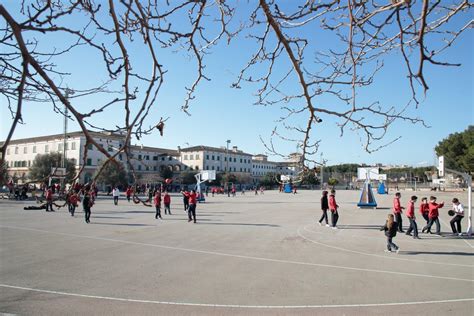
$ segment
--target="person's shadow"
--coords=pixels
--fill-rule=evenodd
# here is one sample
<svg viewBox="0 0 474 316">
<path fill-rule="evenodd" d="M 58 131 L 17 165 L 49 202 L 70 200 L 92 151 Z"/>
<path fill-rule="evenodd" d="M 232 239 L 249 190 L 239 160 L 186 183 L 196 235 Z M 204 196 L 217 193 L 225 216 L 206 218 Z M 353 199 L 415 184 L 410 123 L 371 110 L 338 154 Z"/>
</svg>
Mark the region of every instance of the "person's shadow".
<svg viewBox="0 0 474 316">
<path fill-rule="evenodd" d="M 465 256 L 474 256 L 474 253 L 470 252 L 463 252 L 455 251 L 451 252 L 439 251 L 403 251 L 403 254 L 408 255 L 420 255 L 424 254 L 433 255 L 446 255 Z"/>
</svg>

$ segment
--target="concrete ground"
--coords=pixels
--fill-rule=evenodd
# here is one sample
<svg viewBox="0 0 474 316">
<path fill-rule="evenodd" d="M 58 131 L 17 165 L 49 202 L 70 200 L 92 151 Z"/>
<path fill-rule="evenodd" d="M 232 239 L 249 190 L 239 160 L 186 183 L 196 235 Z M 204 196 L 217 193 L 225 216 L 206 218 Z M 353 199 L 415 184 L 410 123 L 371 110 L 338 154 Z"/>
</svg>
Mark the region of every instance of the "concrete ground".
<svg viewBox="0 0 474 316">
<path fill-rule="evenodd" d="M 78 315 L 89 314 L 112 315 L 413 315 L 439 314 L 474 315 L 473 239 L 450 236 L 448 209 L 451 203 L 441 210 L 443 236 L 420 234 L 420 241 L 400 233 L 393 241 L 400 246 L 400 253 L 385 253 L 385 237 L 380 230 L 392 205 L 393 194 L 382 196 L 376 194 L 379 210 L 356 208 L 360 193 L 356 191 L 337 191 L 337 198 L 340 209 L 339 230 L 334 230 L 317 224 L 320 214 L 320 191 L 300 191 L 297 195 L 266 191 L 264 195 L 255 196 L 252 192 L 232 198 L 225 196 L 208 197 L 207 202 L 197 206 L 198 224 L 188 223 L 180 198 L 174 194 L 172 198 L 172 215 L 163 215 L 163 220 L 154 220 L 154 209 L 127 202 L 122 198 L 116 207 L 109 198 L 100 198 L 92 210 L 91 224 L 85 224 L 81 209 L 72 218 L 64 208 L 51 214 L 40 210 L 22 210 L 32 202 L 0 201 L 0 313 L 24 315 Z M 436 193 L 439 201 L 450 201 L 454 195 L 465 203 L 467 193 Z M 402 204 L 406 205 L 411 191 L 402 192 Z M 416 192 L 420 198 L 431 192 Z M 418 222 L 420 229 L 424 222 L 420 215 Z M 404 216 L 404 226 L 409 223 Z"/>
</svg>

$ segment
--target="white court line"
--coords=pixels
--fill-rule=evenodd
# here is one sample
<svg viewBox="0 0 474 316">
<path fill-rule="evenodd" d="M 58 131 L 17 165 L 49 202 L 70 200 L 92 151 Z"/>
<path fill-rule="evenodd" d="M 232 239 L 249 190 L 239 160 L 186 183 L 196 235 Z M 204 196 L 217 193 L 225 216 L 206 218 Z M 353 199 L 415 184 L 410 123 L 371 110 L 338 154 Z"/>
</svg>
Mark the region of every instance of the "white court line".
<svg viewBox="0 0 474 316">
<path fill-rule="evenodd" d="M 300 233 L 302 232 L 298 228 L 297 232 L 299 236 L 311 242 L 325 247 L 343 251 L 353 253 L 380 258 L 394 260 L 400 260 L 404 261 L 417 262 L 427 264 L 447 265 L 463 267 L 474 268 L 473 265 L 460 264 L 450 263 L 446 263 L 431 261 L 420 260 L 414 259 L 401 258 L 392 256 L 388 256 L 380 255 L 369 253 L 353 250 L 341 247 L 329 245 L 309 238 Z M 302 228 L 304 231 L 315 233 L 314 231 L 307 229 L 308 225 Z"/>
<path fill-rule="evenodd" d="M 451 228 L 450 224 L 448 224 L 443 220 L 439 217 L 437 218 L 439 219 L 441 223 L 445 224 L 445 226 L 449 227 L 450 230 Z M 474 248 L 474 246 L 466 240 L 464 239 L 462 239 L 464 242 L 472 248 Z"/>
<path fill-rule="evenodd" d="M 417 277 L 457 281 L 468 282 L 474 282 L 474 280 L 425 274 L 421 274 L 402 272 L 361 268 L 328 264 L 313 263 L 287 260 L 258 257 L 232 254 L 219 252 L 199 250 L 161 245 L 114 239 L 79 235 L 75 234 L 62 233 L 36 229 L 11 226 L 0 225 L 1 228 L 8 228 L 13 229 L 33 231 L 58 235 L 97 240 L 121 243 L 135 245 L 152 247 L 166 249 L 181 251 L 212 255 L 245 259 L 260 261 L 309 266 L 323 267 L 327 268 L 354 271 L 390 274 Z"/>
<path fill-rule="evenodd" d="M 125 298 L 101 296 L 72 293 L 39 289 L 2 284 L 0 284 L 0 287 L 37 292 L 42 293 L 77 297 L 108 300 L 117 301 L 139 303 L 141 303 L 184 306 L 203 307 L 239 308 L 256 309 L 299 309 L 322 308 L 337 308 L 360 307 L 370 307 L 393 306 L 408 305 L 427 304 L 446 303 L 465 302 L 474 301 L 474 298 L 453 299 L 447 300 L 436 300 L 428 301 L 406 302 L 382 303 L 356 304 L 345 304 L 323 305 L 247 305 L 225 304 L 188 303 L 184 302 L 175 302 L 163 301 L 149 300 L 129 299 Z"/>
</svg>

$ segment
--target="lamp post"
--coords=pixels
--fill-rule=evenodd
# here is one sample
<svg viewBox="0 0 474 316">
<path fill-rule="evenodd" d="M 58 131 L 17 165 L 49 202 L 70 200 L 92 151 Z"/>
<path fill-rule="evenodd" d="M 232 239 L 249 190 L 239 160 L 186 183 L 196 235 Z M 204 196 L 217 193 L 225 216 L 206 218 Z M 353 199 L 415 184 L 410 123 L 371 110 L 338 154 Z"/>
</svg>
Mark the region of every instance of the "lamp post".
<svg viewBox="0 0 474 316">
<path fill-rule="evenodd" d="M 226 174 L 228 171 L 228 163 L 229 159 L 228 155 L 229 145 L 231 142 L 231 140 L 227 140 L 226 143 Z"/>
</svg>

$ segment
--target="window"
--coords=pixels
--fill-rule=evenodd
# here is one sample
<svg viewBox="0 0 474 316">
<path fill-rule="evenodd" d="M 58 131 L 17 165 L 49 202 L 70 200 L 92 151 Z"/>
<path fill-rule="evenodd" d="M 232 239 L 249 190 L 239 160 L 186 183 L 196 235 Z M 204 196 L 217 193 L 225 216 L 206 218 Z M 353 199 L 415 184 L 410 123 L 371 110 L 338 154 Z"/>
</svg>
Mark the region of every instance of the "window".
<svg viewBox="0 0 474 316">
<path fill-rule="evenodd" d="M 242 172 L 242 168 L 240 168 L 240 172 Z"/>
<path fill-rule="evenodd" d="M 63 145 L 64 144 L 60 143 L 58 145 L 58 151 L 62 151 L 63 149 Z"/>
<path fill-rule="evenodd" d="M 146 157 L 146 160 L 148 160 L 150 159 L 149 155 L 146 155 L 145 159 Z"/>
<path fill-rule="evenodd" d="M 209 155 L 206 155 L 206 159 L 209 160 Z"/>
<path fill-rule="evenodd" d="M 171 155 L 170 157 L 169 155 L 168 160 L 171 161 L 172 159 Z M 198 159 L 198 156 L 195 157 Z"/>
<path fill-rule="evenodd" d="M 87 146 L 88 150 L 93 150 L 93 146 L 94 145 L 90 144 Z"/>
<path fill-rule="evenodd" d="M 165 161 L 165 157 L 161 157 L 161 160 L 164 161 Z M 187 158 L 184 159 L 187 160 Z M 186 158 L 186 155 L 185 156 Z"/>
<path fill-rule="evenodd" d="M 155 171 L 157 171 L 157 166 L 154 166 L 153 169 Z"/>
<path fill-rule="evenodd" d="M 99 165 L 101 161 L 101 159 L 97 159 L 97 165 Z"/>
<path fill-rule="evenodd" d="M 184 155 L 184 160 L 188 160 L 188 155 Z M 164 161 L 164 158 L 163 159 Z"/>
<path fill-rule="evenodd" d="M 87 167 L 88 166 L 91 166 L 92 164 L 92 159 L 90 158 L 88 158 L 86 162 Z"/>
<path fill-rule="evenodd" d="M 196 160 L 199 160 L 200 158 L 199 154 L 196 154 Z M 170 160 L 171 160 L 171 159 L 170 158 Z"/>
<path fill-rule="evenodd" d="M 138 160 L 142 160 L 142 155 L 140 153 L 138 156 Z"/>
<path fill-rule="evenodd" d="M 113 150 L 112 146 L 108 146 L 107 150 L 108 152 L 112 152 Z"/>
<path fill-rule="evenodd" d="M 227 157 L 224 157 L 224 161 L 227 161 Z"/>
<path fill-rule="evenodd" d="M 141 165 L 138 165 L 138 170 L 141 170 Z"/>
<path fill-rule="evenodd" d="M 215 160 L 215 156 L 213 154 L 212 156 L 212 160 Z"/>
<path fill-rule="evenodd" d="M 146 167 L 146 171 L 149 171 L 149 167 L 147 165 Z"/>
<path fill-rule="evenodd" d="M 10 150 L 11 149 L 7 148 L 7 155 L 10 155 Z M 35 148 L 35 147 L 34 146 L 34 148 Z"/>
<path fill-rule="evenodd" d="M 199 170 L 199 166 L 197 166 L 196 165 L 195 170 Z"/>
<path fill-rule="evenodd" d="M 242 161 L 244 160 L 240 159 L 240 163 L 244 162 Z"/>
<path fill-rule="evenodd" d="M 48 153 L 49 151 L 49 145 L 45 145 L 45 153 Z"/>
<path fill-rule="evenodd" d="M 217 167 L 217 171 L 220 171 L 220 167 L 218 165 Z"/>
<path fill-rule="evenodd" d="M 220 161 L 220 156 L 217 156 L 217 160 Z"/>
<path fill-rule="evenodd" d="M 190 155 L 190 160 L 194 160 L 194 155 Z"/>
<path fill-rule="evenodd" d="M 215 170 L 215 168 L 216 167 L 212 166 L 212 170 Z"/>
<path fill-rule="evenodd" d="M 18 147 L 15 147 L 15 154 L 18 154 Z"/>
<path fill-rule="evenodd" d="M 32 166 L 31 165 L 31 161 L 29 159 L 28 161 L 28 167 Z"/>
<path fill-rule="evenodd" d="M 24 147 L 23 152 L 25 154 L 27 154 L 27 147 Z"/>
<path fill-rule="evenodd" d="M 153 160 L 156 161 L 158 160 L 158 156 L 153 156 Z"/>
<path fill-rule="evenodd" d="M 74 142 L 71 143 L 71 148 L 72 150 L 76 150 L 76 143 Z"/>
<path fill-rule="evenodd" d="M 234 158 L 234 162 L 237 162 L 237 160 L 238 159 Z"/>
<path fill-rule="evenodd" d="M 236 167 L 234 167 L 234 172 L 236 172 Z"/>
</svg>

